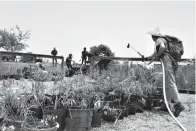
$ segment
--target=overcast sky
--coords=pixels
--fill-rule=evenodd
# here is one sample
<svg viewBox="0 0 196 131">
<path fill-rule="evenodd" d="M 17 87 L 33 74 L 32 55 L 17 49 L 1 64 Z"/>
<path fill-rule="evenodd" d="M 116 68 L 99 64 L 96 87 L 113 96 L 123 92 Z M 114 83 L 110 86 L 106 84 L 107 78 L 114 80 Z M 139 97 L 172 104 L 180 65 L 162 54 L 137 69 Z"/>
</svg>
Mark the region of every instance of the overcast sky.
<svg viewBox="0 0 196 131">
<path fill-rule="evenodd" d="M 24 51 L 29 52 L 45 54 L 50 54 L 53 47 L 56 47 L 60 55 L 67 57 L 69 53 L 73 53 L 73 59 L 77 62 L 79 61 L 83 47 L 87 47 L 87 51 L 93 45 L 105 44 L 109 46 L 116 56 L 121 57 L 140 57 L 131 49 L 126 48 L 127 43 L 131 43 L 140 53 L 146 56 L 151 54 L 154 49 L 154 44 L 150 35 L 147 34 L 148 31 L 158 27 L 163 33 L 174 35 L 178 37 L 183 41 L 185 50 L 184 58 L 193 58 L 195 51 L 195 5 L 194 1 L 190 2 L 186 1 L 187 2 L 178 1 L 180 2 L 158 1 L 148 1 L 144 2 L 140 1 L 136 2 L 132 1 L 127 1 L 123 2 L 119 1 L 111 2 L 112 1 L 106 2 L 102 1 L 98 2 L 83 1 L 75 2 L 77 1 L 57 2 L 4 2 L 0 1 L 0 29 L 9 28 L 13 27 L 14 25 L 18 25 L 23 30 L 31 30 L 31 38 L 26 42 L 29 44 L 29 48 Z"/>
</svg>

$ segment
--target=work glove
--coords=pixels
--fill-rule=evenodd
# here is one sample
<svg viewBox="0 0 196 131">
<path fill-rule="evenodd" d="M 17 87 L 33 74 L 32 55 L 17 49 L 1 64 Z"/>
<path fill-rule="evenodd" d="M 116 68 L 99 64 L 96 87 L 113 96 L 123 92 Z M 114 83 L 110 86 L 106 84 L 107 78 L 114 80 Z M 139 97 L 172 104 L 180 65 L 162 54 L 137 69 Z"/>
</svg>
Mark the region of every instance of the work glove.
<svg viewBox="0 0 196 131">
<path fill-rule="evenodd" d="M 145 58 L 143 54 L 142 56 L 142 60 L 143 62 L 148 60 L 148 58 L 146 56 Z"/>
</svg>

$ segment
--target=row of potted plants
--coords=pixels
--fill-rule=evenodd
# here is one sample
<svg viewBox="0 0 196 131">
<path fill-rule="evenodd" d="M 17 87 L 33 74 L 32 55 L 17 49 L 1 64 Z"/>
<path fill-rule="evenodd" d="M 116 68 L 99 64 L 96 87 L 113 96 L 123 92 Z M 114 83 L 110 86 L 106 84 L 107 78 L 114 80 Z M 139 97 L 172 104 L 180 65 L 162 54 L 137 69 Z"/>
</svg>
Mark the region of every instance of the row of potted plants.
<svg viewBox="0 0 196 131">
<path fill-rule="evenodd" d="M 3 119 L 4 127 L 10 127 L 7 125 L 12 125 L 16 128 L 28 130 L 40 130 L 38 129 L 47 130 L 64 130 L 65 128 L 68 130 L 73 130 L 73 128 L 77 128 L 77 130 L 82 131 L 88 129 L 92 126 L 101 126 L 101 119 L 108 121 L 113 121 L 116 123 L 117 119 L 122 119 L 130 114 L 134 114 L 137 112 L 143 112 L 144 109 L 150 109 L 153 104 L 146 104 L 148 103 L 152 103 L 154 98 L 153 94 L 157 94 L 156 89 L 153 84 L 149 75 L 149 71 L 141 68 L 136 67 L 132 67 L 129 71 L 127 76 L 123 77 L 119 77 L 111 67 L 109 71 L 96 72 L 96 71 L 91 73 L 90 76 L 97 79 L 89 82 L 89 78 L 82 75 L 75 76 L 75 79 L 69 79 L 57 81 L 57 80 L 51 85 L 51 89 L 50 93 L 46 94 L 46 88 L 43 81 L 38 79 L 34 80 L 30 80 L 32 83 L 32 87 L 27 93 L 21 92 L 16 93 L 11 90 L 11 85 L 2 85 L 1 104 L 1 112 Z M 144 72 L 144 75 L 140 74 Z"/>
</svg>

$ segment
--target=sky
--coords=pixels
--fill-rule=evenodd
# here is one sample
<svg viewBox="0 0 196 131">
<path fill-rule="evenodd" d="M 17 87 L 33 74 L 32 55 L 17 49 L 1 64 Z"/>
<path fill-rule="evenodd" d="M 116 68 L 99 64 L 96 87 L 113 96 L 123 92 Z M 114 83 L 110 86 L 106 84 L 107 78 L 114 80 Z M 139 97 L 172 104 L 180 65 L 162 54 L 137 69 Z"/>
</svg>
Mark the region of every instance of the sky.
<svg viewBox="0 0 196 131">
<path fill-rule="evenodd" d="M 26 1 L 16 2 L 18 1 L 6 2 L 0 1 L 0 29 L 8 29 L 16 25 L 18 25 L 23 31 L 30 30 L 31 32 L 31 36 L 27 43 L 30 47 L 22 52 L 30 52 L 42 54 L 50 54 L 53 47 L 56 47 L 58 54 L 67 57 L 69 53 L 73 53 L 73 58 L 77 63 L 81 58 L 81 52 L 85 46 L 89 52 L 91 46 L 102 44 L 108 45 L 117 57 L 140 57 L 134 50 L 126 48 L 128 42 L 138 51 L 145 56 L 151 55 L 154 50 L 154 43 L 151 38 L 152 37 L 146 33 L 155 28 L 159 28 L 162 33 L 176 36 L 183 41 L 185 52 L 182 58 L 193 58 L 195 51 L 195 1 L 123 1 L 125 2 L 117 1 L 61 1 L 57 2 L 47 1 Z"/>
</svg>

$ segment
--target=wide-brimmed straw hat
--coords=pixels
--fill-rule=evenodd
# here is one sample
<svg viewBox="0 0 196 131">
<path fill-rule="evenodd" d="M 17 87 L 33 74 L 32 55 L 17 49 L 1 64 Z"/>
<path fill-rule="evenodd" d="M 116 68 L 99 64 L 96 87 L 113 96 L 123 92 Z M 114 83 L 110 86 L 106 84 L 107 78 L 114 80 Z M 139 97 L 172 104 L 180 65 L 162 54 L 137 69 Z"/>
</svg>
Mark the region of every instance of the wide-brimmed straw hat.
<svg viewBox="0 0 196 131">
<path fill-rule="evenodd" d="M 153 36 L 164 36 L 164 34 L 160 32 L 159 28 L 156 28 L 148 32 L 147 33 Z"/>
</svg>

